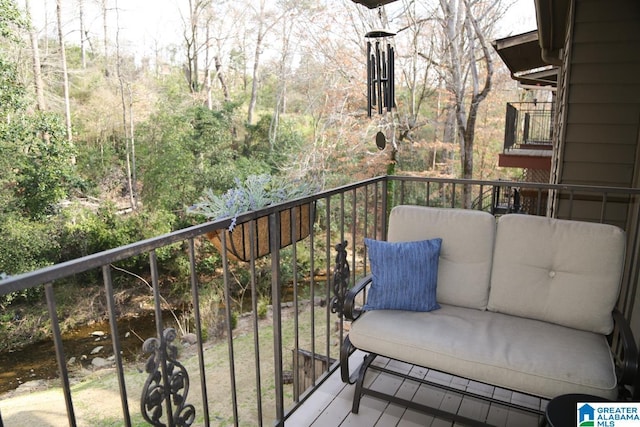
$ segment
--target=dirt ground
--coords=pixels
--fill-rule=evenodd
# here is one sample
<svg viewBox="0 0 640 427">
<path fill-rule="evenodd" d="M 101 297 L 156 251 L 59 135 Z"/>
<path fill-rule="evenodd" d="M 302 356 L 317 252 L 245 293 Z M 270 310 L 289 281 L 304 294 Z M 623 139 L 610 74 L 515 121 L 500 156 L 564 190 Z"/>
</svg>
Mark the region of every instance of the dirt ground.
<svg viewBox="0 0 640 427">
<path fill-rule="evenodd" d="M 0 413 L 5 427 L 53 427 L 69 425 L 64 395 L 58 380 L 47 381 L 39 380 L 23 384 L 17 389 L 0 396 Z M 73 372 L 71 381 L 73 408 L 78 427 L 118 426 L 122 425 L 122 404 L 114 367 L 95 371 L 84 370 Z M 205 360 L 211 360 L 216 363 L 207 362 L 208 397 L 210 402 L 227 401 L 229 393 L 219 385 L 229 379 L 228 357 L 226 339 L 219 342 L 205 342 Z M 240 350 L 245 343 L 248 349 L 246 361 L 236 359 L 236 365 L 244 367 L 236 370 L 238 389 L 245 387 L 252 388 L 255 374 L 249 367 L 254 363 L 252 346 L 253 342 L 251 316 L 242 316 L 234 330 L 234 344 L 238 349 L 236 357 L 242 357 Z M 134 426 L 147 425 L 140 414 L 140 396 L 147 376 L 141 363 L 125 366 L 125 380 L 128 394 L 127 402 Z M 191 377 L 191 385 L 188 401 L 195 403 L 197 415 L 203 413 L 197 402 L 201 402 L 198 372 L 198 359 L 195 345 L 180 351 L 180 360 L 186 367 Z M 268 329 L 272 323 L 271 309 L 266 318 L 261 320 L 259 330 Z M 293 308 L 283 308 L 283 323 L 292 318 Z M 267 364 L 272 356 L 261 348 L 261 365 L 263 358 Z M 224 418 L 211 414 L 223 425 L 229 424 Z M 268 348 L 273 342 L 266 338 L 261 344 Z M 201 419 L 196 418 L 194 425 L 202 425 Z M 265 409 L 271 406 L 268 402 L 262 401 Z M 219 414 L 230 413 L 220 407 Z M 337 338 L 332 338 L 332 345 L 338 343 Z M 239 405 L 252 406 L 248 401 Z M 318 308 L 320 313 L 326 309 Z M 309 310 L 302 310 L 308 314 Z"/>
<path fill-rule="evenodd" d="M 69 423 L 62 388 L 46 384 L 36 384 L 22 391 L 15 392 L 9 397 L 4 397 L 0 402 L 0 409 L 5 427 L 18 427 L 29 426 L 48 427 L 67 426 Z M 74 395 L 74 411 L 79 422 L 79 426 L 83 425 L 87 426 L 92 425 L 91 419 L 100 418 L 100 413 L 111 414 L 121 411 L 120 397 L 116 391 L 89 388 Z"/>
</svg>

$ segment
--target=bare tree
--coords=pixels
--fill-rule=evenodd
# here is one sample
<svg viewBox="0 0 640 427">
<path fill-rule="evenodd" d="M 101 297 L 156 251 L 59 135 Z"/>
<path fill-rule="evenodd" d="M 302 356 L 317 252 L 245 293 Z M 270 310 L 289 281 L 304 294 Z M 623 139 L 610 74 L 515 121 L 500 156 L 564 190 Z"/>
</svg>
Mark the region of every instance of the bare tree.
<svg viewBox="0 0 640 427">
<path fill-rule="evenodd" d="M 63 78 L 63 88 L 65 108 L 65 114 L 67 134 L 68 141 L 72 143 L 72 131 L 70 107 L 69 86 L 67 64 L 65 47 L 62 29 L 62 15 L 61 0 L 56 0 L 56 15 L 57 19 L 58 35 L 60 47 L 61 62 Z"/>
<path fill-rule="evenodd" d="M 202 42 L 199 35 L 203 18 L 210 6 L 212 0 L 189 0 L 189 17 L 183 17 L 184 29 L 183 37 L 185 42 L 187 60 L 185 66 L 185 76 L 190 89 L 193 94 L 201 91 L 199 58 L 202 48 L 208 46 L 208 40 Z M 207 65 L 204 69 L 209 69 Z"/>
<path fill-rule="evenodd" d="M 107 5 L 109 0 L 100 0 L 101 11 L 103 23 L 103 38 L 104 60 L 104 73 L 106 77 L 109 77 L 108 58 L 109 58 L 108 45 L 108 26 L 107 22 L 108 14 L 108 9 Z"/>
<path fill-rule="evenodd" d="M 417 0 L 404 0 L 403 16 L 406 20 L 406 25 L 398 30 L 399 34 L 405 32 L 408 43 L 404 56 L 399 56 L 399 60 L 403 62 L 401 69 L 404 81 L 407 86 L 409 100 L 406 104 L 404 111 L 399 110 L 400 118 L 400 140 L 407 139 L 412 140 L 412 131 L 425 125 L 426 121 L 424 118 L 420 119 L 420 112 L 424 103 L 435 91 L 431 81 L 434 76 L 433 65 L 434 67 L 432 48 L 434 44 L 433 20 L 431 16 L 422 16 L 418 10 Z M 428 47 L 428 51 L 423 50 L 423 46 Z"/>
<path fill-rule="evenodd" d="M 36 92 L 37 109 L 43 112 L 46 108 L 44 96 L 44 85 L 41 70 L 41 66 L 38 42 L 38 35 L 36 30 L 32 23 L 31 16 L 30 0 L 25 0 L 26 12 L 29 25 L 29 35 L 32 48 L 32 64 L 33 68 L 35 92 Z"/>
<path fill-rule="evenodd" d="M 80 41 L 81 63 L 82 69 L 86 69 L 87 64 L 86 61 L 86 31 L 84 25 L 85 24 L 84 19 L 84 0 L 78 0 L 79 23 L 80 29 Z"/>
<path fill-rule="evenodd" d="M 247 27 L 247 18 L 250 14 L 246 7 L 242 3 L 231 0 L 221 0 L 214 3 L 216 9 L 215 14 L 219 17 L 224 15 L 223 25 L 219 23 L 220 19 L 214 20 L 216 32 L 212 35 L 215 42 L 214 64 L 216 75 L 226 102 L 232 102 L 231 93 L 233 89 L 238 87 L 237 80 L 242 81 L 241 87 L 243 91 L 247 91 L 248 81 L 246 53 L 247 49 L 247 35 L 253 32 L 252 26 Z"/>
<path fill-rule="evenodd" d="M 207 106 L 209 110 L 213 109 L 212 85 L 211 78 L 210 56 L 211 54 L 210 31 L 209 18 L 207 21 L 205 39 L 205 72 L 204 83 L 206 92 L 207 102 Z"/>
<path fill-rule="evenodd" d="M 219 55 L 215 55 L 214 60 L 215 68 L 217 77 L 219 81 L 223 92 L 224 100 L 227 102 L 231 102 L 231 98 L 228 86 L 225 77 Z"/>
<path fill-rule="evenodd" d="M 215 68 L 215 74 L 220 84 L 225 102 L 231 102 L 231 96 L 226 82 L 225 75 L 220 57 L 220 42 L 228 37 L 212 34 L 212 27 L 216 25 L 216 30 L 220 29 L 219 21 L 218 17 L 223 15 L 214 9 L 215 3 L 210 1 L 207 16 L 206 22 L 205 51 L 205 86 L 207 94 L 207 104 L 209 109 L 213 109 L 213 96 L 212 89 L 214 76 L 212 78 L 212 61 Z M 214 46 L 218 50 L 213 53 Z M 215 46 L 213 41 L 217 42 Z M 211 58 L 213 55 L 213 62 Z"/>
<path fill-rule="evenodd" d="M 137 192 L 135 178 L 135 145 L 134 136 L 133 111 L 133 96 L 131 88 L 128 82 L 126 82 L 122 67 L 122 57 L 120 51 L 119 32 L 120 34 L 119 13 L 118 0 L 115 0 L 116 22 L 116 73 L 118 80 L 121 99 L 122 115 L 123 136 L 126 142 L 126 166 L 127 182 L 130 206 L 132 210 L 137 210 Z M 129 94 L 129 123 L 127 123 L 127 102 L 125 96 L 125 88 Z"/>
<path fill-rule="evenodd" d="M 296 5 L 291 5 L 283 4 L 286 9 L 292 8 L 291 12 L 285 11 L 282 21 L 281 40 L 281 55 L 278 66 L 278 85 L 274 110 L 269 130 L 269 140 L 271 148 L 273 148 L 277 139 L 280 115 L 286 113 L 287 97 L 287 84 L 288 78 L 287 74 L 290 51 L 291 38 L 294 25 L 298 18 L 293 8 Z"/>
<path fill-rule="evenodd" d="M 277 16 L 268 13 L 265 7 L 265 0 L 260 0 L 259 10 L 256 11 L 257 26 L 253 68 L 252 75 L 252 82 L 251 95 L 248 110 L 247 119 L 247 123 L 252 124 L 254 112 L 256 106 L 258 93 L 259 75 L 260 60 L 264 41 L 266 34 L 279 23 L 284 16 L 288 13 L 290 7 L 295 7 L 295 1 L 292 6 L 287 3 Z"/>
<path fill-rule="evenodd" d="M 264 20 L 265 10 L 265 0 L 260 0 L 260 7 L 258 15 L 258 23 L 256 43 L 254 55 L 254 62 L 253 67 L 251 96 L 248 109 L 247 119 L 247 123 L 251 124 L 253 120 L 253 115 L 257 101 L 258 81 L 258 72 L 262 47 L 262 43 L 266 32 L 264 29 L 265 24 Z"/>
<path fill-rule="evenodd" d="M 495 23 L 496 12 L 501 2 L 482 2 L 478 0 L 440 0 L 440 8 L 442 15 L 443 43 L 443 58 L 446 87 L 453 96 L 457 128 L 461 147 L 460 154 L 462 177 L 468 179 L 473 178 L 473 158 L 475 131 L 478 109 L 491 90 L 493 71 L 493 62 L 485 35 L 489 32 Z M 470 188 L 464 187 L 463 202 L 465 206 L 470 206 L 471 202 Z"/>
</svg>

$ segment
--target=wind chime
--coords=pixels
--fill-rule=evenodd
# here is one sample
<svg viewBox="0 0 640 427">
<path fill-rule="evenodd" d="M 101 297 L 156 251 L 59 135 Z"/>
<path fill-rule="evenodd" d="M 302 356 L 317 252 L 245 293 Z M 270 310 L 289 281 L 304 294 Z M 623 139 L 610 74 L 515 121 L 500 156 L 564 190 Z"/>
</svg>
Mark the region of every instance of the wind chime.
<svg viewBox="0 0 640 427">
<path fill-rule="evenodd" d="M 369 32 L 364 36 L 367 40 L 367 102 L 368 116 L 373 117 L 374 111 L 378 116 L 380 129 L 376 136 L 376 145 L 381 151 L 385 148 L 387 138 L 384 131 L 391 127 L 392 140 L 395 146 L 393 111 L 395 107 L 395 94 L 394 83 L 395 73 L 394 69 L 395 55 L 395 49 L 392 42 L 395 33 L 385 29 L 377 29 Z M 379 13 L 382 18 L 381 7 Z"/>
</svg>

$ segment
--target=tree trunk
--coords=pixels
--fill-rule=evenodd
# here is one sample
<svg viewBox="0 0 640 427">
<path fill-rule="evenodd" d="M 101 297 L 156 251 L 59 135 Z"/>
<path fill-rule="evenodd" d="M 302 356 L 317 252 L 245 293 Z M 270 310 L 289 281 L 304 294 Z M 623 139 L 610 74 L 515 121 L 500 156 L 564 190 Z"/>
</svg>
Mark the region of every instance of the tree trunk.
<svg viewBox="0 0 640 427">
<path fill-rule="evenodd" d="M 87 64 L 86 61 L 86 35 L 84 25 L 84 0 L 78 0 L 79 17 L 80 33 L 80 41 L 81 63 L 82 69 L 86 69 Z"/>
<path fill-rule="evenodd" d="M 104 38 L 103 42 L 104 54 L 104 73 L 106 77 L 109 77 L 108 58 L 108 37 L 107 14 L 107 0 L 102 0 L 101 2 L 103 23 L 103 38 Z"/>
<path fill-rule="evenodd" d="M 129 128 L 127 125 L 127 104 L 125 98 L 125 83 L 121 65 L 121 60 L 119 48 L 119 10 L 117 0 L 115 8 L 116 12 L 116 74 L 118 79 L 121 98 L 123 135 L 125 141 L 126 163 L 127 184 L 129 196 L 129 201 L 132 211 L 137 209 L 135 188 L 132 163 L 134 154 L 132 137 L 133 135 L 133 125 L 131 122 L 131 135 L 129 135 Z"/>
<path fill-rule="evenodd" d="M 263 32 L 263 23 L 264 1 L 261 1 L 261 8 L 258 27 L 256 45 L 254 56 L 254 60 L 252 78 L 252 83 L 250 103 L 248 108 L 247 123 L 250 124 L 253 122 L 253 116 L 257 101 L 258 81 L 258 73 L 260 57 L 260 53 L 262 48 L 262 43 L 264 35 Z"/>
<path fill-rule="evenodd" d="M 214 60 L 216 72 L 217 77 L 221 85 L 225 102 L 231 102 L 230 94 L 224 75 L 221 62 L 219 57 L 215 55 Z"/>
<path fill-rule="evenodd" d="M 185 74 L 191 93 L 195 94 L 201 91 L 201 87 L 199 71 L 199 53 L 200 45 L 198 32 L 200 27 L 200 23 L 202 14 L 210 3 L 208 0 L 189 0 L 189 21 L 185 23 L 183 36 L 185 41 L 186 49 L 186 55 Z M 208 50 L 209 39 L 208 34 L 210 28 L 207 22 L 207 38 L 206 42 Z M 207 58 L 205 71 L 208 71 L 210 65 Z M 205 76 L 205 81 L 207 80 L 207 76 Z"/>
<path fill-rule="evenodd" d="M 265 30 L 265 0 L 260 0 L 260 6 L 258 18 L 258 24 L 256 44 L 254 55 L 254 60 L 252 78 L 251 96 L 248 110 L 247 123 L 250 124 L 253 122 L 253 116 L 257 101 L 258 84 L 259 76 L 258 70 L 259 70 L 260 57 L 262 49 L 262 45 L 266 32 L 276 24 L 279 19 L 274 19 Z"/>
<path fill-rule="evenodd" d="M 191 89 L 194 94 L 200 91 L 198 54 L 198 36 L 199 14 L 198 10 L 201 4 L 197 1 L 194 5 L 192 0 L 189 0 L 190 13 L 191 47 L 192 48 L 190 56 L 191 72 Z"/>
<path fill-rule="evenodd" d="M 25 0 L 25 5 L 29 26 L 29 35 L 32 48 L 32 62 L 34 77 L 34 83 L 36 95 L 37 107 L 38 111 L 45 111 L 46 108 L 44 96 L 44 86 L 42 78 L 37 32 L 34 27 L 31 18 L 30 0 Z"/>
<path fill-rule="evenodd" d="M 258 79 L 258 73 L 260 52 L 260 48 L 258 47 L 262 42 L 262 38 L 260 35 L 258 38 L 258 45 L 257 45 L 254 57 L 254 63 L 252 77 L 253 78 L 251 92 L 251 96 L 248 111 L 247 119 L 247 123 L 252 124 L 253 120 L 254 111 L 257 103 Z"/>
<path fill-rule="evenodd" d="M 273 151 L 278 135 L 280 113 L 284 114 L 286 111 L 286 73 L 289 48 L 290 34 L 290 29 L 287 28 L 287 20 L 285 16 L 283 20 L 282 41 L 282 52 L 278 69 L 278 87 L 272 120 L 270 124 L 268 137 L 271 149 Z"/>
<path fill-rule="evenodd" d="M 44 0 L 45 17 L 44 21 L 44 34 L 49 34 L 48 26 L 49 20 L 49 16 L 48 11 L 49 9 L 47 0 Z M 49 37 L 45 37 L 44 44 L 44 56 L 48 58 L 49 52 Z"/>
<path fill-rule="evenodd" d="M 206 28 L 205 41 L 205 80 L 204 78 L 205 86 L 207 103 L 207 107 L 210 111 L 213 109 L 212 88 L 211 74 L 210 55 L 211 46 L 210 45 L 210 22 L 207 22 Z"/>
<path fill-rule="evenodd" d="M 128 86 L 129 100 L 129 137 L 130 141 L 131 163 L 131 187 L 134 197 L 133 199 L 135 207 L 137 208 L 137 178 L 136 155 L 135 132 L 135 126 L 133 108 L 133 91 L 131 90 L 131 86 Z"/>
<path fill-rule="evenodd" d="M 465 133 L 466 146 L 470 147 L 466 153 L 467 161 L 465 173 L 468 173 L 468 179 L 473 178 L 473 151 L 478 111 L 481 103 L 486 98 L 490 91 L 492 86 L 493 64 L 489 47 L 483 32 L 478 23 L 474 15 L 470 5 L 469 0 L 464 0 L 467 19 L 469 38 L 474 37 L 479 42 L 482 53 L 482 57 L 486 67 L 484 80 L 482 89 L 480 89 L 480 79 L 478 69 L 478 63 L 475 58 L 475 49 L 471 50 L 469 61 L 471 65 L 471 72 L 473 92 L 467 119 L 467 125 Z M 470 206 L 471 195 L 467 195 Z"/>
<path fill-rule="evenodd" d="M 66 56 L 64 41 L 61 27 L 62 23 L 61 0 L 56 0 L 56 10 L 58 29 L 58 34 L 61 58 L 63 78 L 63 88 L 65 108 L 65 113 L 67 136 L 68 141 L 72 143 L 72 131 L 70 107 L 69 89 L 68 74 Z M 73 163 L 75 164 L 75 159 L 73 159 Z"/>
<path fill-rule="evenodd" d="M 473 179 L 473 159 L 475 132 L 478 111 L 480 104 L 486 97 L 491 89 L 493 66 L 490 52 L 483 31 L 473 14 L 473 0 L 440 0 L 440 6 L 443 13 L 443 30 L 447 40 L 446 45 L 448 64 L 446 72 L 448 76 L 447 87 L 454 97 L 454 103 L 458 134 L 461 146 L 460 155 L 462 179 Z M 470 208 L 472 195 L 469 186 L 464 185 L 463 190 L 463 205 Z M 484 62 L 486 68 L 482 88 L 480 82 L 479 62 Z M 471 94 L 468 112 L 465 102 L 467 98 L 466 93 L 468 84 Z M 484 13 L 484 19 L 489 19 L 488 14 Z M 493 6 L 489 6 L 485 12 L 490 11 Z M 466 81 L 470 78 L 470 84 Z"/>
</svg>

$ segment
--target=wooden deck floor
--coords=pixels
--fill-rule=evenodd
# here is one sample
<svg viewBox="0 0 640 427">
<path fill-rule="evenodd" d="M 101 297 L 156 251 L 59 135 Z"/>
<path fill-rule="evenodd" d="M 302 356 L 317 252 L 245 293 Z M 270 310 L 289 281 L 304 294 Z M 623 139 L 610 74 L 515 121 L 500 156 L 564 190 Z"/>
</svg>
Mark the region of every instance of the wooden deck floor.
<svg viewBox="0 0 640 427">
<path fill-rule="evenodd" d="M 293 412 L 285 422 L 285 426 L 303 426 L 326 427 L 347 426 L 378 427 L 401 426 L 425 426 L 440 427 L 458 425 L 451 422 L 368 396 L 362 398 L 359 414 L 352 414 L 351 407 L 355 386 L 342 384 L 339 371 L 336 371 L 299 407 Z M 534 414 L 488 403 L 476 398 L 468 397 L 384 373 L 368 372 L 366 381 L 375 389 L 417 402 L 436 407 L 497 426 L 516 427 L 535 427 L 540 424 L 541 418 Z M 472 390 L 476 393 L 491 396 L 532 408 L 544 410 L 547 401 L 518 393 L 482 384 L 384 358 L 378 357 L 373 364 L 407 372 L 412 376 L 428 379 L 463 390 Z M 355 370 L 362 360 L 363 353 L 357 352 L 351 356 L 350 368 Z"/>
</svg>

